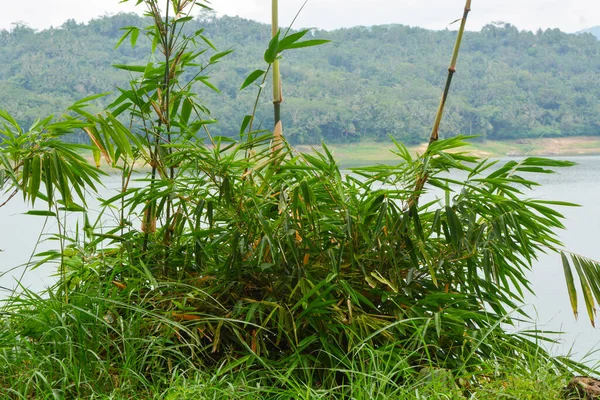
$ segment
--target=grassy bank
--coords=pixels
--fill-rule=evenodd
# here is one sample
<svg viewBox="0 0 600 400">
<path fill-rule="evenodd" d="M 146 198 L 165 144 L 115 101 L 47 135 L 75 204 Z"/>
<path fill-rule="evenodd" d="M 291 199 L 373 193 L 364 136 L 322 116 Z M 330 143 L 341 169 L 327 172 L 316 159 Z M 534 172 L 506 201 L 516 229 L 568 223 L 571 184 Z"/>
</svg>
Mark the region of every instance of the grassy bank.
<svg viewBox="0 0 600 400">
<path fill-rule="evenodd" d="M 488 140 L 484 141 L 472 141 L 463 149 L 470 154 L 485 158 L 500 158 L 526 156 L 575 156 L 600 154 L 600 137 L 591 137 L 574 137 L 527 139 L 495 141 Z M 328 146 L 341 165 L 345 167 L 363 166 L 375 163 L 386 164 L 392 164 L 398 162 L 398 157 L 393 154 L 395 147 L 391 142 L 364 142 L 346 145 L 332 145 Z M 426 148 L 426 144 L 418 146 L 409 146 L 411 153 L 423 153 Z M 299 151 L 310 151 L 312 146 L 295 146 Z"/>
<path fill-rule="evenodd" d="M 165 398 L 169 400 L 216 399 L 244 400 L 281 399 L 317 399 L 328 400 L 349 399 L 366 400 L 403 399 L 401 400 L 452 399 L 492 400 L 499 399 L 560 400 L 578 397 L 566 397 L 564 389 L 568 383 L 568 378 L 550 374 L 540 366 L 538 370 L 531 371 L 531 375 L 524 376 L 510 370 L 501 380 L 491 380 L 475 387 L 461 388 L 453 382 L 439 378 L 433 380 L 426 376 L 405 385 L 400 385 L 376 367 L 370 371 L 346 371 L 354 377 L 348 382 L 347 387 L 335 389 L 322 389 L 311 387 L 283 378 L 280 385 L 261 386 L 259 377 L 241 372 L 229 375 L 217 376 L 203 373 L 190 380 L 180 380 L 177 386 L 167 392 Z"/>
<path fill-rule="evenodd" d="M 573 137 L 528 139 L 493 141 L 489 140 L 483 141 L 470 141 L 470 146 L 465 146 L 462 150 L 482 158 L 502 158 L 532 156 L 552 157 L 557 156 L 584 156 L 600 154 L 600 137 L 591 136 L 587 137 Z M 387 164 L 392 165 L 398 162 L 399 158 L 394 152 L 396 148 L 394 144 L 390 142 L 363 142 L 344 145 L 336 144 L 327 145 L 330 150 L 340 165 L 345 168 L 378 164 Z M 306 152 L 310 153 L 320 149 L 320 145 L 298 145 L 293 148 L 299 152 Z M 426 149 L 426 143 L 421 145 L 408 147 L 412 154 L 423 153 Z M 150 168 L 139 162 L 136 169 L 141 172 L 147 172 Z M 83 153 L 91 163 L 95 163 L 91 151 Z M 106 170 L 111 170 L 106 165 L 105 161 L 101 160 L 102 167 Z"/>
</svg>

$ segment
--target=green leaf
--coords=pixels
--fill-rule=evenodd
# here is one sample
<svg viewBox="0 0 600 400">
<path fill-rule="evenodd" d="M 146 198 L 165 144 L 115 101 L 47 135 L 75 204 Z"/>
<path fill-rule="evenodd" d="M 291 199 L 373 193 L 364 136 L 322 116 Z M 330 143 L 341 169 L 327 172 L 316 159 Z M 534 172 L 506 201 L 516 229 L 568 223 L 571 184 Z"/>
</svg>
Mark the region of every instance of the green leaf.
<svg viewBox="0 0 600 400">
<path fill-rule="evenodd" d="M 442 326 L 441 315 L 439 312 L 435 312 L 437 313 L 434 313 L 434 322 L 436 330 L 437 337 L 440 338 L 442 333 Z"/>
<path fill-rule="evenodd" d="M 202 8 L 206 10 L 212 11 L 213 9 L 209 6 L 206 4 L 199 2 L 195 2 L 194 5 L 198 7 Z M 208 0 L 204 0 L 204 1 L 209 2 Z"/>
<path fill-rule="evenodd" d="M 554 159 L 535 157 L 530 157 L 519 163 L 522 165 L 532 166 L 553 167 L 561 168 L 566 167 L 570 167 L 576 165 L 576 163 L 571 161 L 566 161 Z"/>
<path fill-rule="evenodd" d="M 22 189 L 24 200 L 26 199 L 29 179 L 30 173 L 31 175 L 30 167 L 31 161 L 29 157 L 28 157 L 24 159 L 22 169 Z"/>
<path fill-rule="evenodd" d="M 127 29 L 127 30 L 124 35 L 120 38 L 114 48 L 118 48 L 123 42 L 131 33 L 131 29 L 124 28 L 122 29 Z"/>
<path fill-rule="evenodd" d="M 31 178 L 29 182 L 29 188 L 28 186 L 29 195 L 33 204 L 35 203 L 35 199 L 37 198 L 40 187 L 41 181 L 42 164 L 40 155 L 36 154 L 32 159 L 31 170 Z"/>
<path fill-rule="evenodd" d="M 103 93 L 97 94 L 86 97 L 79 100 L 74 103 L 72 107 L 69 107 L 70 110 L 73 106 L 81 105 L 90 101 L 95 100 L 99 98 L 101 98 L 111 94 L 111 92 L 105 92 Z"/>
<path fill-rule="evenodd" d="M 278 52 L 279 44 L 280 31 L 278 31 L 276 35 L 271 39 L 268 47 L 264 55 L 264 60 L 269 64 L 271 64 L 276 60 Z"/>
<path fill-rule="evenodd" d="M 27 215 L 39 216 L 52 217 L 56 217 L 56 214 L 53 212 L 45 210 L 31 210 L 25 213 Z"/>
<path fill-rule="evenodd" d="M 111 121 L 114 125 L 105 130 L 121 152 L 121 153 L 131 157 L 132 155 L 131 145 L 130 144 L 126 134 L 120 127 L 117 121 L 111 118 Z"/>
<path fill-rule="evenodd" d="M 113 64 L 112 66 L 115 68 L 128 71 L 135 72 L 144 73 L 146 70 L 146 66 L 127 65 L 119 64 Z"/>
<path fill-rule="evenodd" d="M 196 79 L 201 82 L 208 87 L 214 91 L 220 94 L 221 93 L 219 89 L 211 83 L 209 82 L 207 77 L 204 77 Z"/>
<path fill-rule="evenodd" d="M 214 63 L 221 58 L 222 58 L 228 55 L 233 52 L 233 49 L 231 49 L 226 51 L 218 53 L 214 55 L 210 58 L 210 62 L 211 64 Z"/>
<path fill-rule="evenodd" d="M 591 323 L 595 328 L 595 303 L 593 295 L 588 281 L 584 273 L 581 265 L 577 257 L 573 257 L 572 259 L 578 274 L 583 293 L 584 301 L 585 299 L 586 308 Z"/>
<path fill-rule="evenodd" d="M 249 125 L 252 119 L 252 116 L 250 115 L 246 115 L 243 120 L 240 130 L 240 136 L 242 136 Z"/>
<path fill-rule="evenodd" d="M 135 28 L 131 30 L 131 44 L 132 48 L 135 47 L 140 32 L 138 28 Z"/>
<path fill-rule="evenodd" d="M 96 167 L 100 167 L 101 161 L 101 151 L 97 148 L 95 148 L 91 151 L 93 152 L 93 156 Z"/>
<path fill-rule="evenodd" d="M 202 40 L 211 48 L 215 51 L 217 51 L 217 49 L 213 43 L 206 37 L 203 35 L 199 35 Z M 199 31 L 200 32 L 204 30 Z M 195 33 L 198 34 L 198 32 Z"/>
<path fill-rule="evenodd" d="M 578 315 L 577 293 L 571 268 L 570 267 L 567 256 L 562 251 L 561 253 L 562 263 L 563 265 L 568 292 L 572 309 L 576 319 L 577 319 Z"/>
<path fill-rule="evenodd" d="M 184 100 L 182 107 L 181 114 L 181 121 L 185 124 L 187 125 L 189 121 L 193 107 L 193 105 L 190 99 L 186 97 Z"/>
<path fill-rule="evenodd" d="M 152 32 L 151 35 L 153 39 L 152 41 L 151 52 L 153 54 L 155 53 L 159 43 L 160 39 L 159 35 L 155 32 Z"/>
<path fill-rule="evenodd" d="M 127 102 L 122 104 L 112 112 L 112 115 L 116 117 L 118 116 L 128 109 L 132 104 L 131 102 Z"/>
<path fill-rule="evenodd" d="M 191 16 L 187 16 L 180 18 L 175 21 L 177 23 L 184 23 L 193 20 L 193 17 Z"/>
<path fill-rule="evenodd" d="M 17 128 L 20 133 L 21 131 L 21 130 L 18 124 L 14 118 L 4 110 L 0 109 L 0 117 L 10 123 L 13 127 Z"/>
<path fill-rule="evenodd" d="M 78 205 L 74 203 L 72 203 L 67 206 L 63 207 L 62 206 L 59 210 L 63 211 L 72 212 L 79 212 L 84 213 L 88 210 L 85 207 Z"/>
<path fill-rule="evenodd" d="M 296 42 L 304 36 L 310 31 L 308 29 L 297 33 L 291 34 L 281 39 L 281 40 L 279 44 L 279 50 L 280 52 L 288 48 L 288 46 Z"/>
<path fill-rule="evenodd" d="M 258 69 L 254 71 L 246 78 L 246 79 L 240 88 L 240 91 L 244 89 L 263 76 L 266 72 L 266 71 Z"/>
<path fill-rule="evenodd" d="M 294 49 L 310 47 L 316 46 L 328 43 L 331 41 L 329 40 L 311 40 L 307 41 L 290 44 L 286 49 Z"/>
</svg>

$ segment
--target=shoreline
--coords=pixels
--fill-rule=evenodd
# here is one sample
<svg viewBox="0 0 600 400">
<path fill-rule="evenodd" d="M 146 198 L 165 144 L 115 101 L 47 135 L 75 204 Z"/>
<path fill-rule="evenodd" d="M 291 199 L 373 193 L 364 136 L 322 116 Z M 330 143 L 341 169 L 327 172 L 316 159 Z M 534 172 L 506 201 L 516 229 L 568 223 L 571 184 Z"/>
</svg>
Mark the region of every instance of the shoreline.
<svg viewBox="0 0 600 400">
<path fill-rule="evenodd" d="M 600 155 L 600 136 L 575 136 L 572 137 L 525 139 L 499 140 L 472 140 L 470 145 L 461 148 L 465 152 L 483 158 L 492 158 L 496 159 L 533 156 L 546 157 L 572 157 Z M 395 145 L 390 141 L 384 142 L 374 142 L 370 141 L 348 144 L 328 144 L 327 146 L 341 167 L 347 168 L 381 164 L 393 165 L 399 162 L 400 158 L 393 153 L 396 149 Z M 310 153 L 320 149 L 321 145 L 297 145 L 293 147 L 296 151 Z M 412 154 L 423 153 L 427 147 L 427 142 L 420 145 L 407 146 Z M 102 169 L 113 170 L 105 165 L 105 161 L 101 160 Z M 90 153 L 86 157 L 93 164 L 93 158 Z M 147 167 L 138 164 L 137 169 L 142 170 Z"/>
<path fill-rule="evenodd" d="M 533 139 L 493 140 L 478 140 L 470 141 L 471 144 L 462 148 L 464 152 L 483 158 L 504 158 L 533 156 L 544 157 L 571 157 L 600 155 L 600 136 L 580 136 L 576 137 L 544 138 Z M 355 167 L 373 164 L 393 164 L 399 161 L 399 157 L 392 153 L 396 148 L 392 142 L 362 142 L 351 144 L 332 144 L 327 146 L 340 165 L 347 167 Z M 412 154 L 423 153 L 426 149 L 427 143 L 414 146 L 407 146 Z M 320 147 L 315 145 L 294 146 L 297 151 L 312 152 Z"/>
</svg>

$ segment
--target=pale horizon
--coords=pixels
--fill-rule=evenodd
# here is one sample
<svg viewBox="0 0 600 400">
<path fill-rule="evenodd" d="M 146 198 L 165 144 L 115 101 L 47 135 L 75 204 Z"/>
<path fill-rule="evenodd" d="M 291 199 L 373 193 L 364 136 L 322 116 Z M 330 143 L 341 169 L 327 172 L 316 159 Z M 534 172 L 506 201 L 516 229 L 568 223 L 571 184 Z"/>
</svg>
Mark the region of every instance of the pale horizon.
<svg viewBox="0 0 600 400">
<path fill-rule="evenodd" d="M 397 0 L 390 4 L 390 0 L 369 0 L 367 8 L 364 0 L 309 0 L 296 22 L 295 27 L 314 27 L 328 30 L 351 27 L 390 24 L 400 24 L 436 30 L 455 29 L 451 23 L 462 15 L 465 0 Z M 496 21 L 508 23 L 522 30 L 536 31 L 540 29 L 557 28 L 569 34 L 600 25 L 600 3 L 583 0 L 560 1 L 556 0 L 528 0 L 526 4 L 521 0 L 487 0 L 481 3 L 474 0 L 468 26 L 469 30 L 480 30 L 483 26 Z M 142 6 L 134 7 L 135 1 L 120 4 L 118 0 L 31 0 L 26 3 L 17 3 L 6 8 L 0 17 L 0 29 L 10 29 L 17 22 L 38 30 L 60 27 L 70 18 L 80 23 L 86 23 L 93 19 L 122 12 L 133 12 L 142 13 Z M 218 15 L 238 16 L 264 23 L 269 23 L 270 2 L 266 0 L 213 0 L 212 5 Z M 288 26 L 305 0 L 281 0 L 281 26 Z"/>
</svg>

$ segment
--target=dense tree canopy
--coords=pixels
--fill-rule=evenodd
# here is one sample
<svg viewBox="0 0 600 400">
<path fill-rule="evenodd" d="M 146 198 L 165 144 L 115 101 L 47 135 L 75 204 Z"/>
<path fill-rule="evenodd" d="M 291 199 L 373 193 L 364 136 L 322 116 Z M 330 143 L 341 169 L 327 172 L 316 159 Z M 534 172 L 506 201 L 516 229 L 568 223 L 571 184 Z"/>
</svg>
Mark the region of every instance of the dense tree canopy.
<svg viewBox="0 0 600 400">
<path fill-rule="evenodd" d="M 434 31 L 399 25 L 388 25 L 313 32 L 316 36 L 333 40 L 331 44 L 297 52 L 282 61 L 284 100 L 282 111 L 287 136 L 291 143 L 340 142 L 387 139 L 389 135 L 411 144 L 427 138 L 438 101 L 455 35 L 452 30 Z M 448 103 L 447 116 L 441 130 L 443 137 L 473 133 L 492 139 L 565 135 L 600 135 L 600 42 L 592 34 L 572 35 L 555 29 L 535 32 L 521 31 L 508 24 L 496 23 L 466 35 L 454 94 Z M 120 14 L 80 24 L 72 20 L 58 28 L 37 32 L 23 25 L 15 25 L 11 31 L 0 31 L 0 109 L 5 109 L 27 126 L 36 116 L 62 111 L 74 100 L 94 93 L 112 91 L 125 85 L 129 78 L 127 72 L 115 69 L 110 64 L 143 64 L 149 48 L 122 46 L 115 51 L 114 45 L 123 33 L 122 26 L 145 25 L 137 15 Z M 255 93 L 251 90 L 238 91 L 246 75 L 261 65 L 263 52 L 270 33 L 267 25 L 234 17 L 219 18 L 206 14 L 189 24 L 190 33 L 202 27 L 219 48 L 231 48 L 235 51 L 209 72 L 221 95 L 198 86 L 199 95 L 220 122 L 213 130 L 214 134 L 237 136 L 241 120 L 251 109 Z M 272 127 L 270 108 L 265 106 L 257 112 L 263 127 Z"/>
</svg>

